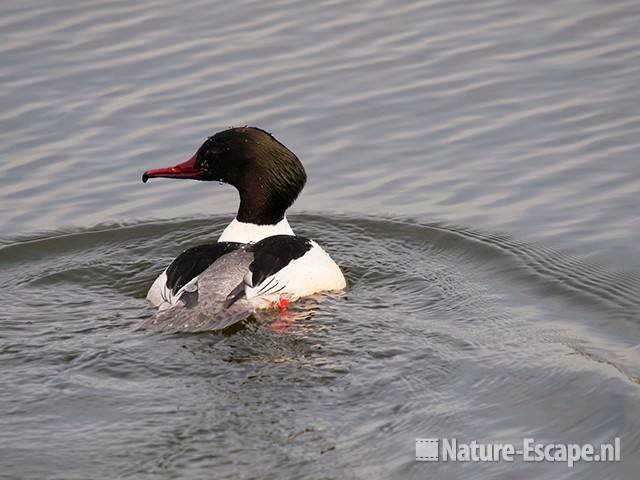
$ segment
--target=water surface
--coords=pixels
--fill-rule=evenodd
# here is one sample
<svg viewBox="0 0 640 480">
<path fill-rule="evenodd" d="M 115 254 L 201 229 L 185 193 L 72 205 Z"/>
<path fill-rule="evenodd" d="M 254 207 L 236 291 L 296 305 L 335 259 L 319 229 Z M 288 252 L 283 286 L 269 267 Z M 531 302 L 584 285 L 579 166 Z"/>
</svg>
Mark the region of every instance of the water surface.
<svg viewBox="0 0 640 480">
<path fill-rule="evenodd" d="M 23 478 L 635 478 L 639 465 L 640 159 L 640 7 L 635 1 L 527 1 L 522 0 L 393 2 L 219 2 L 122 1 L 5 2 L 0 5 L 0 157 L 4 165 L 0 181 L 0 403 L 0 477 Z M 277 318 L 251 322 L 224 335 L 164 336 L 137 332 L 136 325 L 149 313 L 143 298 L 152 280 L 180 250 L 215 238 L 233 215 L 237 199 L 232 187 L 184 181 L 139 182 L 143 170 L 175 164 L 191 156 L 204 137 L 234 124 L 265 127 L 301 157 L 310 179 L 290 218 L 295 230 L 321 242 L 344 268 L 351 284 L 348 292 L 315 305 L 299 305 L 293 322 Z M 549 442 L 598 443 L 621 437 L 623 462 L 615 464 L 580 464 L 572 469 L 556 464 L 430 464 L 414 462 L 415 437 L 450 437 L 505 442 L 533 436 Z"/>
</svg>

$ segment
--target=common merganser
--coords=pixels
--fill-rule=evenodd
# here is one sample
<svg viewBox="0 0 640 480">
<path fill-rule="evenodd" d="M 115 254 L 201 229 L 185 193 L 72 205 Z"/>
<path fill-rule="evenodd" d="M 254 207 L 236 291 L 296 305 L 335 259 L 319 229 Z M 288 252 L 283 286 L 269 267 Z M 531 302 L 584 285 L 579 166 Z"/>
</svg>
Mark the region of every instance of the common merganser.
<svg viewBox="0 0 640 480">
<path fill-rule="evenodd" d="M 346 285 L 345 277 L 339 267 L 316 242 L 302 237 L 296 237 L 287 221 L 285 213 L 295 200 L 306 183 L 306 173 L 299 159 L 286 147 L 266 131 L 253 127 L 230 128 L 209 137 L 189 160 L 173 167 L 144 171 L 142 181 L 157 177 L 218 181 L 232 185 L 239 191 L 240 203 L 237 215 L 221 234 L 217 242 L 191 248 L 180 254 L 154 282 L 147 295 L 147 301 L 162 310 L 178 306 L 190 308 L 197 304 L 201 313 L 206 303 L 212 310 L 225 311 L 228 318 L 232 318 L 236 311 L 265 308 L 321 292 L 343 290 Z M 188 323 L 193 327 L 197 322 L 193 319 Z M 200 331 L 184 327 L 183 331 Z"/>
</svg>

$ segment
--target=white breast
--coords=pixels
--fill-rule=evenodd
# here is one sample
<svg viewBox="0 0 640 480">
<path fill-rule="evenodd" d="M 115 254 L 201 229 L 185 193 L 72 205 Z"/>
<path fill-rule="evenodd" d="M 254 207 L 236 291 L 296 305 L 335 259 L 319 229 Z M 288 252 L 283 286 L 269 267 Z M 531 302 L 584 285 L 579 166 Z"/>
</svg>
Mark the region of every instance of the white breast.
<svg viewBox="0 0 640 480">
<path fill-rule="evenodd" d="M 265 238 L 276 235 L 294 235 L 294 234 L 285 216 L 281 221 L 273 225 L 261 225 L 241 222 L 235 219 L 227 226 L 219 238 L 218 242 L 237 242 L 242 243 L 257 242 Z"/>
</svg>

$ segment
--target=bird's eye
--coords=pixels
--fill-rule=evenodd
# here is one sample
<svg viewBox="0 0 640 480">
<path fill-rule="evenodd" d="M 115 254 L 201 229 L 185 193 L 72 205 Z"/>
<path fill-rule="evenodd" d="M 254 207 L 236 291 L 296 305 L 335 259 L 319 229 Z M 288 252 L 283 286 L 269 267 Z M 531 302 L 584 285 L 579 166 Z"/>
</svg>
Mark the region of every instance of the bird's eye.
<svg viewBox="0 0 640 480">
<path fill-rule="evenodd" d="M 208 168 L 209 164 L 209 162 L 207 156 L 199 154 L 198 155 L 197 166 L 200 168 Z"/>
</svg>

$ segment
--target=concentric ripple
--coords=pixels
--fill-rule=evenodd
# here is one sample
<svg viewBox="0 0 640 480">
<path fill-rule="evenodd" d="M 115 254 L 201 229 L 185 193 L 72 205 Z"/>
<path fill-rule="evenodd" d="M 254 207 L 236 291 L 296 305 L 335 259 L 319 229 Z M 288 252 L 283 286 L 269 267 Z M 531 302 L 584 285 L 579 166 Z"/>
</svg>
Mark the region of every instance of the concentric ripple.
<svg viewBox="0 0 640 480">
<path fill-rule="evenodd" d="M 300 303 L 288 317 L 264 316 L 225 333 L 190 336 L 154 335 L 135 328 L 150 313 L 142 297 L 155 276 L 179 250 L 209 240 L 224 227 L 226 218 L 113 226 L 23 238 L 0 249 L 3 325 L 0 359 L 13 368 L 3 373 L 3 458 L 11 458 L 7 471 L 36 478 L 55 467 L 62 479 L 89 471 L 115 477 L 175 476 L 198 479 L 214 466 L 218 478 L 315 476 L 321 473 L 338 478 L 346 470 L 362 476 L 372 467 L 386 476 L 420 478 L 425 472 L 412 458 L 413 438 L 427 435 L 514 441 L 525 436 L 551 438 L 555 441 L 589 442 L 619 436 L 625 438 L 623 457 L 640 448 L 638 435 L 640 364 L 631 331 L 637 331 L 640 308 L 640 282 L 575 258 L 502 236 L 441 225 L 419 225 L 408 221 L 303 215 L 290 218 L 299 232 L 320 241 L 347 271 L 349 291 L 316 304 Z M 500 465 L 485 465 L 466 476 L 479 479 L 500 472 Z M 554 464 L 535 468 L 536 475 L 555 475 Z M 530 475 L 529 464 L 513 465 L 515 473 Z M 631 461 L 616 466 L 624 473 Z M 580 472 L 603 472 L 597 466 Z M 451 473 L 443 464 L 435 472 Z"/>
</svg>

